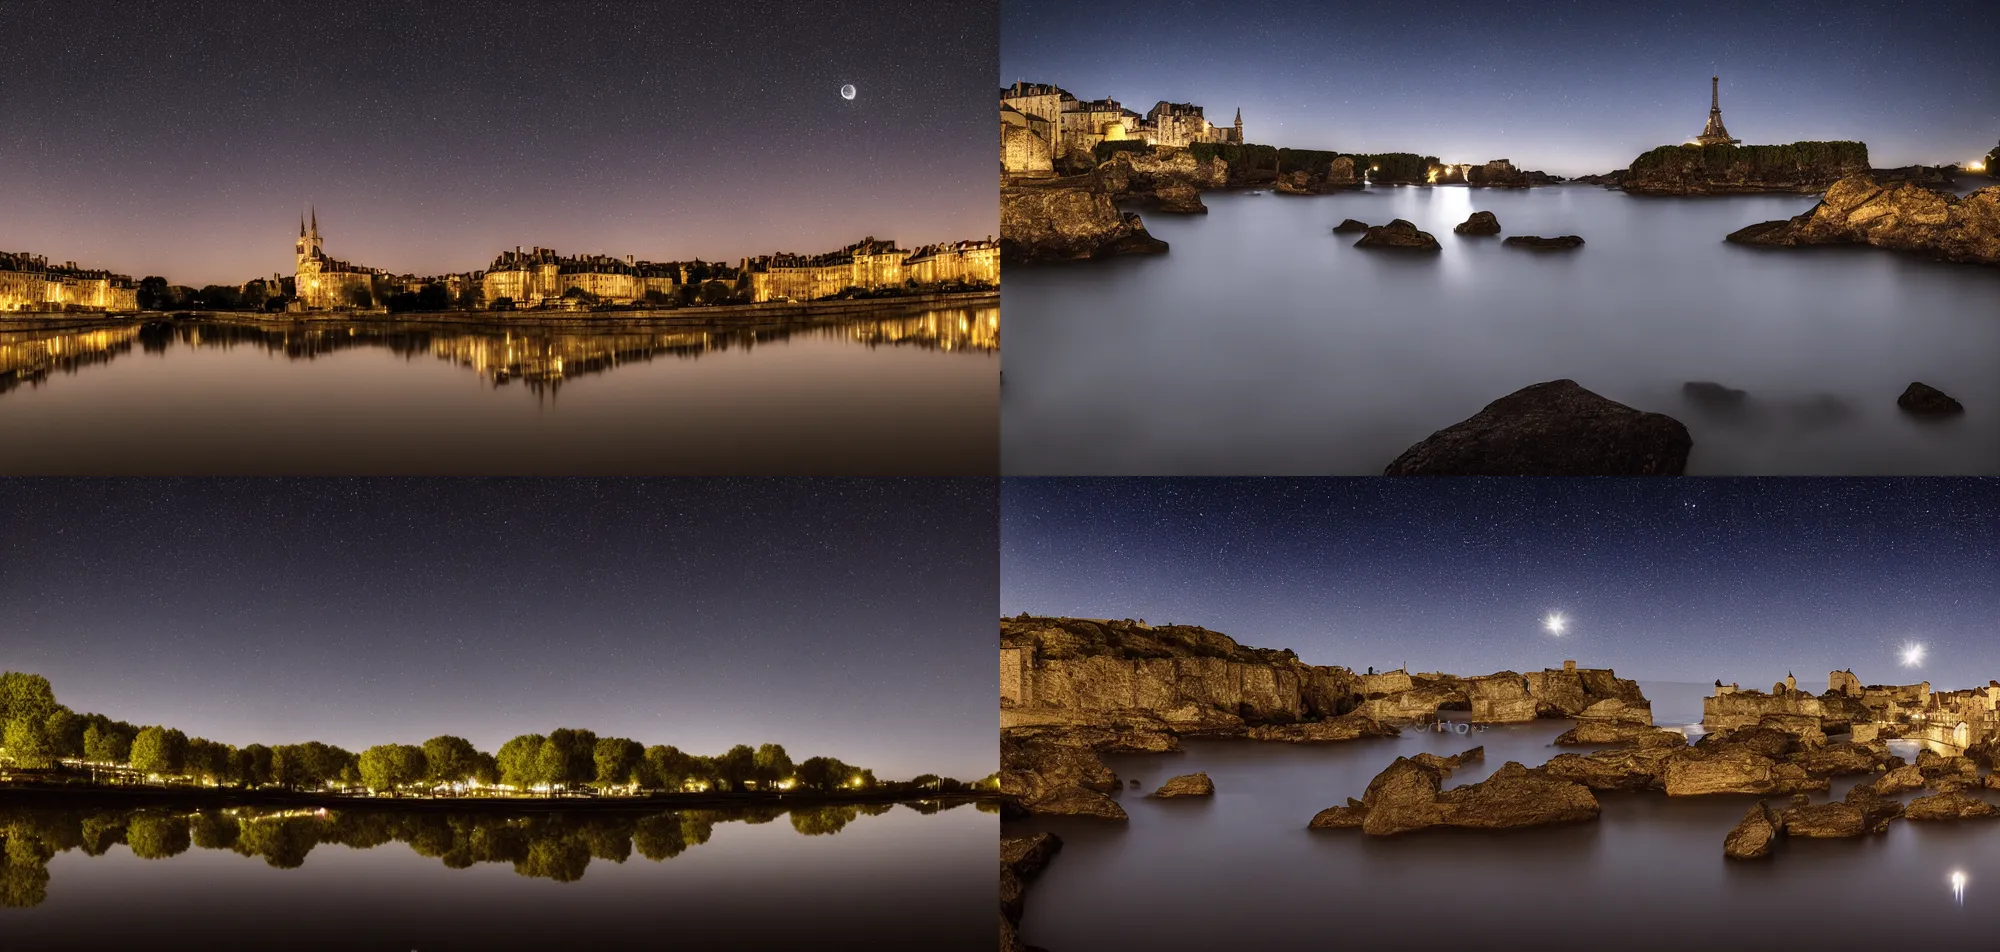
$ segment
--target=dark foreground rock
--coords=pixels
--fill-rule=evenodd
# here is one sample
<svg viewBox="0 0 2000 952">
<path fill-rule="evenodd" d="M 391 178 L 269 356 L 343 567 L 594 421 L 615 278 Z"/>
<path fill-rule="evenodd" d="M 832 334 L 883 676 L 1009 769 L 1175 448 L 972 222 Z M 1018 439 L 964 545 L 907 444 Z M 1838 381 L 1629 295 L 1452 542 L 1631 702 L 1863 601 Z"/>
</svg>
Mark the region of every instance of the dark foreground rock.
<svg viewBox="0 0 2000 952">
<path fill-rule="evenodd" d="M 1363 799 L 1321 811 L 1309 824 L 1309 828 L 1359 828 L 1369 835 L 1388 836 L 1434 827 L 1504 829 L 1596 819 L 1600 809 L 1595 796 L 1586 787 L 1513 762 L 1506 763 L 1485 780 L 1449 790 L 1440 790 L 1451 769 L 1440 765 L 1444 758 L 1428 762 L 1400 756 L 1371 781 Z"/>
<path fill-rule="evenodd" d="M 1060 838 L 1051 833 L 1039 833 L 1023 837 L 1003 837 L 1000 846 L 1000 909 L 1001 913 L 999 947 L 1004 952 L 1023 952 L 1027 948 L 1018 937 L 1017 929 L 1024 905 L 1025 884 L 1043 870 L 1062 845 Z"/>
<path fill-rule="evenodd" d="M 1215 793 L 1212 781 L 1203 771 L 1199 773 L 1177 776 L 1168 780 L 1151 795 L 1157 798 L 1165 798 L 1211 796 Z"/>
<path fill-rule="evenodd" d="M 1033 814 L 1079 816 L 1121 821 L 1129 818 L 1121 806 L 1108 795 L 1120 787 L 1117 776 L 1105 766 L 1093 748 L 1079 739 L 1053 732 L 1002 731 L 999 789 L 1024 811 Z"/>
<path fill-rule="evenodd" d="M 1749 809 L 1740 823 L 1728 833 L 1725 839 L 1724 850 L 1726 856 L 1733 859 L 1755 859 L 1769 856 L 1772 842 L 1783 829 L 1782 815 L 1771 810 L 1761 801 Z"/>
<path fill-rule="evenodd" d="M 1607 173 L 1579 176 L 1572 180 L 1578 183 L 1596 185 L 1608 188 L 1621 188 L 1627 171 L 1622 169 Z"/>
<path fill-rule="evenodd" d="M 1406 451 L 1386 468 L 1385 475 L 1682 475 L 1692 443 L 1685 425 L 1662 414 L 1643 412 L 1597 395 L 1569 379 L 1534 384 L 1494 401 L 1472 417 L 1437 432 Z"/>
<path fill-rule="evenodd" d="M 1475 211 L 1466 221 L 1454 227 L 1454 232 L 1458 234 L 1479 236 L 1499 234 L 1502 229 L 1494 213 L 1487 211 Z"/>
<path fill-rule="evenodd" d="M 1094 176 L 1081 176 L 1040 182 L 1005 183 L 1001 190 L 1001 249 L 1003 264 L 1099 258 L 1123 254 L 1165 252 L 1168 245 L 1147 233 L 1138 215 L 1120 212 L 1113 203 L 1112 196 Z"/>
<path fill-rule="evenodd" d="M 1964 407 L 1958 400 L 1934 388 L 1920 382 L 1912 382 L 1900 396 L 1897 401 L 1898 406 L 1907 413 L 1920 416 L 1946 416 L 1964 413 Z"/>
<path fill-rule="evenodd" d="M 1158 210 L 1164 213 L 1181 214 L 1206 214 L 1208 210 L 1202 201 L 1198 190 L 1190 185 L 1175 185 L 1161 188 L 1154 193 L 1154 201 Z"/>
<path fill-rule="evenodd" d="M 1441 250 L 1441 246 L 1431 234 L 1421 231 L 1411 221 L 1396 219 L 1387 224 L 1369 228 L 1356 243 L 1354 247 L 1433 251 Z"/>
<path fill-rule="evenodd" d="M 1368 231 L 1371 226 L 1355 219 L 1349 218 L 1344 220 L 1332 229 L 1334 233 L 1358 233 Z"/>
<path fill-rule="evenodd" d="M 1727 236 L 1728 241 L 1740 244 L 1781 247 L 1856 244 L 1924 253 L 1943 260 L 2000 265 L 2000 187 L 1982 188 L 1962 198 L 1909 182 L 1885 187 L 1866 175 L 1855 175 L 1833 183 L 1818 206 L 1794 218 L 1751 225 Z"/>
<path fill-rule="evenodd" d="M 1510 236 L 1502 242 L 1509 246 L 1531 250 L 1566 250 L 1576 248 L 1584 244 L 1584 239 L 1574 235 L 1552 237 L 1532 236 Z"/>
</svg>

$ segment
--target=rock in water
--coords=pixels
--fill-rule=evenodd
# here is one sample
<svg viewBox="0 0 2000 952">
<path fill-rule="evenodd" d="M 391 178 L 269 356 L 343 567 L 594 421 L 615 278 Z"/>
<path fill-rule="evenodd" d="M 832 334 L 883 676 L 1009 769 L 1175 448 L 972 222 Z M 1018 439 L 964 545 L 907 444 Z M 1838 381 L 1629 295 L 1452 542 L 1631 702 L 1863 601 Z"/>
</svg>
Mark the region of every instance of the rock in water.
<svg viewBox="0 0 2000 952">
<path fill-rule="evenodd" d="M 1366 814 L 1366 806 L 1360 801 L 1350 798 L 1346 805 L 1327 808 L 1314 816 L 1308 825 L 1308 829 L 1341 829 L 1362 827 Z"/>
<path fill-rule="evenodd" d="M 1354 247 L 1406 249 L 1413 250 L 1438 251 L 1442 248 L 1433 236 L 1420 230 L 1411 221 L 1396 219 L 1386 225 L 1369 228 L 1356 243 Z"/>
<path fill-rule="evenodd" d="M 1664 746 L 1669 747 L 1686 746 L 1686 736 L 1677 731 L 1624 721 L 1584 720 L 1571 729 L 1558 736 L 1552 743 L 1559 746 L 1606 744 L 1634 744 L 1644 747 Z"/>
<path fill-rule="evenodd" d="M 1943 416 L 1964 413 L 1964 407 L 1959 401 L 1940 391 L 1921 382 L 1912 382 L 1900 396 L 1897 401 L 1898 406 L 1908 413 L 1921 416 Z"/>
<path fill-rule="evenodd" d="M 1509 246 L 1524 248 L 1531 250 L 1567 250 L 1581 246 L 1585 242 L 1580 236 L 1569 235 L 1553 237 L 1529 236 L 1512 236 L 1505 239 L 1503 243 Z"/>
<path fill-rule="evenodd" d="M 1110 194 L 1094 175 L 1042 182 L 1008 183 L 1001 188 L 1001 247 L 1003 264 L 1096 258 L 1121 254 L 1165 252 L 1168 245 L 1147 233 L 1138 215 L 1119 212 Z"/>
<path fill-rule="evenodd" d="M 1200 198 L 1199 191 L 1191 185 L 1172 185 L 1159 188 L 1153 195 L 1159 211 L 1166 213 L 1183 214 L 1206 214 L 1208 210 Z"/>
<path fill-rule="evenodd" d="M 1454 228 L 1454 232 L 1461 235 L 1497 235 L 1502 230 L 1496 216 L 1491 211 L 1475 211 L 1467 220 Z"/>
<path fill-rule="evenodd" d="M 1596 394 L 1567 379 L 1531 385 L 1493 402 L 1469 419 L 1439 431 L 1407 450 L 1386 468 L 1385 475 L 1549 475 L 1553 476 L 1682 475 L 1692 443 L 1685 425 L 1665 415 L 1639 411 Z"/>
<path fill-rule="evenodd" d="M 1254 727 L 1245 731 L 1243 736 L 1250 740 L 1297 743 L 1321 743 L 1347 741 L 1367 737 L 1399 736 L 1400 729 L 1379 722 L 1359 712 L 1351 713 L 1324 720 Z"/>
<path fill-rule="evenodd" d="M 1842 244 L 1867 244 L 1877 247 L 1921 252 L 1950 261 L 2000 264 L 2000 187 L 1982 188 L 1962 198 L 1908 182 L 1886 188 L 1867 175 L 1854 175 L 1835 181 L 1815 208 L 1792 219 L 1750 225 L 1726 237 L 1728 241 L 1741 244 L 1783 247 Z"/>
<path fill-rule="evenodd" d="M 1399 757 L 1371 781 L 1362 800 L 1365 812 L 1361 828 L 1370 835 L 1392 835 L 1435 825 L 1442 816 L 1436 802 L 1444 774 L 1438 768 L 1404 757 Z"/>
<path fill-rule="evenodd" d="M 1177 776 L 1168 780 L 1151 795 L 1157 798 L 1208 796 L 1214 795 L 1214 785 L 1204 771 L 1192 774 Z"/>
<path fill-rule="evenodd" d="M 1725 856 L 1735 859 L 1747 859 L 1762 858 L 1769 856 L 1772 841 L 1782 830 L 1781 819 L 1775 815 L 1760 801 L 1750 809 L 1736 827 L 1729 832 L 1725 839 Z"/>
<path fill-rule="evenodd" d="M 1690 381 L 1684 383 L 1682 389 L 1683 397 L 1689 402 L 1707 409 L 1724 410 L 1734 410 L 1740 408 L 1747 398 L 1747 392 L 1710 381 Z"/>
<path fill-rule="evenodd" d="M 1874 795 L 1889 795 L 1919 789 L 1924 786 L 1925 779 L 1916 765 L 1910 764 L 1891 769 L 1866 786 Z"/>
<path fill-rule="evenodd" d="M 1349 218 L 1344 220 L 1333 228 L 1333 233 L 1356 233 L 1368 231 L 1372 227 L 1363 222 Z"/>
<path fill-rule="evenodd" d="M 1992 805 L 1974 795 L 1963 792 L 1948 792 L 1912 799 L 1905 808 L 1904 817 L 1913 820 L 1950 820 L 1993 817 L 1997 811 Z"/>
<path fill-rule="evenodd" d="M 1439 797 L 1443 825 L 1465 828 L 1501 829 L 1591 820 L 1598 818 L 1600 806 L 1594 794 L 1583 785 L 1553 777 L 1510 761 L 1481 782 L 1445 791 Z"/>
<path fill-rule="evenodd" d="M 1003 837 L 1000 846 L 1000 949 L 1015 952 L 1026 949 L 1016 934 L 1023 907 L 1025 882 L 1040 873 L 1062 845 L 1059 837 L 1048 832 L 1022 837 Z"/>
</svg>

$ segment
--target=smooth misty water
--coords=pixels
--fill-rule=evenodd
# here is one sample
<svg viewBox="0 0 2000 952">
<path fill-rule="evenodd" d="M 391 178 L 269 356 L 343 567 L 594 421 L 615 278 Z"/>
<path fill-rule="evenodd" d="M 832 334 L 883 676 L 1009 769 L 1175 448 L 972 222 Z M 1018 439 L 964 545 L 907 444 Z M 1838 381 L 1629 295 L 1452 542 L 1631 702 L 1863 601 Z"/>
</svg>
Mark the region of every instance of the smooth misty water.
<svg viewBox="0 0 2000 952">
<path fill-rule="evenodd" d="M 1695 438 L 1688 471 L 1709 474 L 1986 474 L 2000 472 L 2000 269 L 1939 263 L 1871 248 L 1751 249 L 1722 242 L 1736 228 L 1809 210 L 1815 197 L 1639 198 L 1586 185 L 1526 190 L 1383 188 L 1314 198 L 1208 192 L 1208 216 L 1144 215 L 1149 231 L 1172 244 L 1169 254 L 1009 270 L 1005 306 L 1010 332 L 1002 401 L 1004 469 L 1019 474 L 1377 474 L 1409 446 L 1527 384 L 1567 377 L 1613 400 L 1679 418 Z M 1376 224 L 1403 217 L 1438 237 L 1444 251 L 1431 256 L 1362 250 L 1330 227 L 1349 217 Z M 1533 253 L 1451 233 L 1474 209 L 1495 211 L 1507 235 L 1581 235 L 1588 243 L 1574 252 Z M 1894 400 L 1913 379 L 1941 388 L 1967 405 L 1964 417 L 1938 424 L 1907 419 Z M 1706 411 L 1681 395 L 1687 381 L 1713 381 L 1749 392 L 1741 411 Z"/>
<path fill-rule="evenodd" d="M 932 310 L 824 325 L 738 329 L 668 326 L 595 330 L 376 322 L 271 324 L 193 319 L 67 331 L 10 331 L 0 321 L 0 472 L 15 474 L 495 474 L 979 475 L 997 469 L 998 308 Z"/>
<path fill-rule="evenodd" d="M 972 805 L 884 804 L 766 811 L 684 811 L 666 814 L 525 816 L 365 812 L 288 816 L 266 811 L 1 809 L 0 944 L 9 950 L 92 947 L 379 950 L 640 948 L 957 949 L 991 947 L 994 925 L 994 852 L 999 818 Z"/>
<path fill-rule="evenodd" d="M 1189 741 L 1183 754 L 1106 757 L 1120 777 L 1142 782 L 1119 797 L 1131 819 L 1125 824 L 1044 818 L 1003 824 L 1003 836 L 1053 830 L 1064 847 L 1027 892 L 1022 938 L 1050 949 L 1132 948 L 1158 952 L 1228 948 L 1430 948 L 1468 940 L 1507 949 L 1688 949 L 1724 940 L 1764 949 L 1990 945 L 1994 903 L 2000 902 L 2000 822 L 1896 823 L 1884 835 L 1848 840 L 1783 840 L 1768 863 L 1730 862 L 1722 854 L 1723 839 L 1756 798 L 1729 796 L 1669 800 L 1662 794 L 1600 794 L 1603 812 L 1597 822 L 1502 832 L 1432 831 L 1388 838 L 1369 837 L 1356 830 L 1306 830 L 1316 811 L 1361 795 L 1370 779 L 1395 757 L 1425 750 L 1447 755 L 1483 743 L 1486 759 L 1457 771 L 1448 784 L 1476 782 L 1510 759 L 1534 766 L 1567 749 L 1548 745 L 1571 721 L 1545 721 L 1459 733 L 1409 730 L 1402 737 L 1321 746 Z M 1153 801 L 1142 796 L 1170 776 L 1199 770 L 1208 772 L 1217 789 L 1213 800 Z M 1956 870 L 1967 876 L 1962 904 L 1955 899 L 1948 877 Z M 1862 778 L 1837 778 L 1831 795 L 1838 797 Z"/>
</svg>

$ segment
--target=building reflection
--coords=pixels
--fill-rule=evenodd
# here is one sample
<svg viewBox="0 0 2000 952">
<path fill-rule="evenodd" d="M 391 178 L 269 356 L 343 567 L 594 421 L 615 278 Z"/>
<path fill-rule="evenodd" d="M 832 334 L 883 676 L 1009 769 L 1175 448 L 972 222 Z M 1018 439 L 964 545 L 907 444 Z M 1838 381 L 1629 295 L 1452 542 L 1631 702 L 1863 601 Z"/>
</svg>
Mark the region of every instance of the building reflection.
<svg viewBox="0 0 2000 952">
<path fill-rule="evenodd" d="M 427 322 L 246 321 L 194 317 L 87 329 L 0 331 L 0 393 L 115 359 L 137 346 L 147 353 L 165 353 L 177 345 L 198 348 L 258 347 L 299 361 L 352 349 L 378 347 L 408 358 L 429 356 L 470 370 L 497 387 L 518 381 L 538 393 L 552 393 L 568 380 L 609 371 L 624 365 L 668 358 L 693 359 L 717 352 L 743 351 L 796 338 L 839 340 L 866 347 L 907 347 L 948 352 L 996 352 L 999 347 L 999 308 L 991 306 L 929 310 L 883 317 L 813 324 L 599 328 L 462 326 Z"/>
<path fill-rule="evenodd" d="M 708 842 L 719 823 L 763 824 L 785 819 L 800 836 L 835 835 L 856 821 L 901 808 L 929 815 L 967 805 L 966 800 L 924 800 L 899 803 L 835 803 L 793 807 L 762 805 L 647 813 L 622 811 L 512 813 L 377 809 L 363 810 L 157 807 L 120 809 L 18 808 L 0 810 L 0 907 L 32 907 L 46 901 L 50 884 L 49 861 L 58 854 L 76 851 L 88 857 L 103 856 L 119 844 L 141 859 L 169 859 L 193 849 L 230 851 L 278 869 L 299 869 L 317 846 L 331 844 L 359 850 L 399 843 L 454 870 L 485 863 L 510 864 L 518 875 L 567 882 L 580 880 L 593 859 L 622 863 L 634 854 L 660 863 Z M 980 801 L 974 808 L 994 813 L 996 805 Z"/>
</svg>

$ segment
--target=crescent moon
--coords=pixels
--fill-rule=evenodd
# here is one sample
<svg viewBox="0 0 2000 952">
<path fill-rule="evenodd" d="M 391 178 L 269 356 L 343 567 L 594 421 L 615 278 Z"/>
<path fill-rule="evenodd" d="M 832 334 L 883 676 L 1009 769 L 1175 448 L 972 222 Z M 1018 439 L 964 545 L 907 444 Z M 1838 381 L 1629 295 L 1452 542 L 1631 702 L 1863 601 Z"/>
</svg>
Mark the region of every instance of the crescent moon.
<svg viewBox="0 0 2000 952">
<path fill-rule="evenodd" d="M 843 99 L 852 100 L 856 97 L 857 89 L 851 84 L 844 84 L 839 91 Z"/>
</svg>

